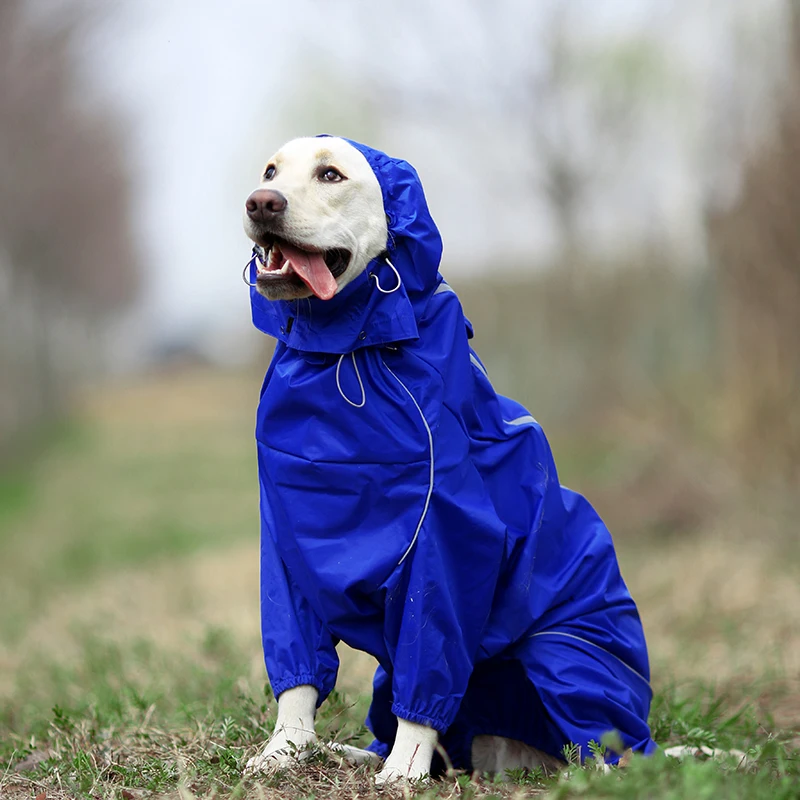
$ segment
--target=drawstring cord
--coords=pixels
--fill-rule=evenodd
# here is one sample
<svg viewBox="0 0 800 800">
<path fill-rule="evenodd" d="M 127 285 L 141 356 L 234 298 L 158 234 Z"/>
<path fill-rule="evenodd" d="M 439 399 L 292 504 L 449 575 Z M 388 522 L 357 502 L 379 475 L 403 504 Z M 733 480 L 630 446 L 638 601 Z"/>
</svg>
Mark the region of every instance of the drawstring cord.
<svg viewBox="0 0 800 800">
<path fill-rule="evenodd" d="M 358 368 L 355 356 L 355 352 L 351 352 L 350 354 L 362 396 L 360 403 L 356 403 L 349 399 L 342 388 L 340 380 L 340 370 L 343 360 L 347 354 L 342 354 L 339 358 L 337 364 L 335 377 L 338 391 L 343 399 L 348 403 L 355 408 L 363 408 L 366 402 L 366 398 L 364 386 Z"/>
<path fill-rule="evenodd" d="M 263 267 L 265 265 L 263 253 L 258 246 L 254 246 L 250 257 L 243 269 L 242 274 L 242 278 L 245 284 L 250 287 L 254 287 L 258 284 L 250 282 L 247 273 L 255 261 L 258 260 Z"/>
<path fill-rule="evenodd" d="M 347 396 L 342 388 L 340 374 L 342 363 L 347 354 L 340 355 L 337 363 L 335 375 L 337 389 L 341 397 L 354 408 L 363 408 L 366 403 L 366 395 L 364 386 L 357 363 L 354 350 L 350 354 L 361 394 L 361 402 L 354 402 Z M 247 274 L 253 264 L 257 261 L 264 266 L 264 253 L 257 245 L 252 248 L 251 256 L 244 266 L 242 273 L 243 282 L 250 287 L 255 287 L 256 283 L 251 283 Z M 381 285 L 378 277 L 375 273 L 370 273 L 376 284 L 376 288 L 383 294 L 391 294 L 398 290 L 403 283 L 398 271 L 389 258 L 385 255 L 384 260 L 394 273 L 396 277 L 396 285 L 391 289 L 384 289 Z"/>
<path fill-rule="evenodd" d="M 336 387 L 341 397 L 351 406 L 355 408 L 363 408 L 366 404 L 366 392 L 356 359 L 356 351 L 339 355 L 335 372 Z M 429 477 L 429 484 L 426 497 L 420 517 L 411 541 L 397 564 L 403 563 L 415 545 L 428 512 L 433 489 L 435 468 L 434 463 L 434 453 L 432 432 L 423 411 L 413 394 L 394 372 L 382 361 L 384 367 L 408 395 L 419 414 L 427 435 L 430 456 Z M 355 402 L 347 396 L 342 386 L 340 376 L 342 363 L 348 354 L 351 358 L 361 395 L 360 402 Z M 391 289 L 385 289 L 381 286 L 378 276 L 371 272 L 369 277 L 374 278 L 377 290 L 384 294 L 391 294 L 400 289 L 402 280 L 398 271 L 386 255 L 384 259 L 396 276 L 396 285 Z M 250 258 L 243 269 L 242 276 L 244 283 L 251 287 L 257 284 L 250 283 L 247 273 L 257 259 L 264 266 L 264 256 L 259 247 L 255 245 Z M 397 350 L 395 346 L 385 345 L 388 349 Z"/>
<path fill-rule="evenodd" d="M 392 270 L 396 276 L 397 282 L 395 287 L 388 290 L 383 288 L 380 283 L 378 276 L 374 273 L 370 273 L 370 275 L 375 281 L 377 289 L 384 294 L 390 294 L 398 290 L 402 283 L 400 276 L 398 271 L 388 257 L 389 256 L 385 256 L 384 259 L 387 264 Z"/>
<path fill-rule="evenodd" d="M 356 361 L 355 351 L 352 351 L 350 354 L 361 393 L 361 399 L 360 403 L 353 402 L 344 392 L 341 384 L 340 375 L 341 366 L 344 359 L 347 354 L 342 354 L 338 359 L 335 376 L 337 388 L 342 398 L 354 408 L 361 408 L 365 406 L 366 402 L 366 397 L 365 390 Z M 397 281 L 395 286 L 391 289 L 384 289 L 375 273 L 370 273 L 370 277 L 374 279 L 376 284 L 376 288 L 383 294 L 391 294 L 400 289 L 402 281 L 398 271 L 386 255 L 383 260 L 390 266 L 396 277 Z"/>
</svg>

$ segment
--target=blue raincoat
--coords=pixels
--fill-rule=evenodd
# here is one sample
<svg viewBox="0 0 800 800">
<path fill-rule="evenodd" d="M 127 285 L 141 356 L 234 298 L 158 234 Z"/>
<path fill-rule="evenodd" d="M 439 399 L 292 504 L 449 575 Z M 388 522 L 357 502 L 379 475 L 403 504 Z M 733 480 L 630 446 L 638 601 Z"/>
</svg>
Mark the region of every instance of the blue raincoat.
<svg viewBox="0 0 800 800">
<path fill-rule="evenodd" d="M 265 661 L 275 696 L 301 683 L 316 686 L 320 704 L 334 687 L 339 663 L 334 645 L 340 640 L 377 658 L 373 699 L 367 722 L 376 739 L 371 748 L 385 757 L 393 746 L 397 716 L 434 727 L 454 766 L 471 769 L 471 739 L 479 733 L 512 737 L 557 756 L 567 742 L 586 746 L 614 728 L 628 747 L 649 753 L 654 747 L 646 721 L 651 697 L 646 646 L 637 609 L 620 575 L 610 533 L 584 497 L 560 485 L 552 453 L 541 427 L 521 404 L 495 393 L 485 367 L 468 343 L 473 334 L 457 296 L 438 271 L 442 246 L 415 170 L 405 162 L 352 141 L 368 161 L 381 185 L 389 232 L 387 253 L 401 280 L 381 257 L 332 299 L 270 302 L 252 289 L 253 321 L 257 328 L 279 340 L 262 389 L 256 428 L 261 500 L 261 615 Z"/>
</svg>

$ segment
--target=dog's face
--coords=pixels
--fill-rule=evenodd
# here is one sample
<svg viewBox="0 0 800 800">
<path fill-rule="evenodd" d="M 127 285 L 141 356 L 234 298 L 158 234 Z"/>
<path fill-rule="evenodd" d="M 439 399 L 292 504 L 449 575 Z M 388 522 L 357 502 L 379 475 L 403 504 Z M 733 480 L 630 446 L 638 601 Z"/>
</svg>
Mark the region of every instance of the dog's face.
<svg viewBox="0 0 800 800">
<path fill-rule="evenodd" d="M 284 146 L 267 162 L 259 187 L 249 196 L 245 204 L 244 231 L 264 252 L 263 264 L 257 260 L 257 290 L 270 300 L 302 298 L 315 295 L 326 301 L 364 270 L 368 262 L 385 250 L 388 234 L 380 184 L 363 154 L 341 138 L 297 138 Z"/>
</svg>

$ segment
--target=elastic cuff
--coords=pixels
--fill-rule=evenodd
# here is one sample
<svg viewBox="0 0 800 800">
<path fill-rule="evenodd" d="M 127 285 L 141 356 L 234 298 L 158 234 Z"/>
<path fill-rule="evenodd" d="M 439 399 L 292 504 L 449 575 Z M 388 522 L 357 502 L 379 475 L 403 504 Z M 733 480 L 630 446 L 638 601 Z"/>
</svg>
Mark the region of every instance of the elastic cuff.
<svg viewBox="0 0 800 800">
<path fill-rule="evenodd" d="M 283 692 L 301 685 L 310 685 L 315 687 L 318 691 L 319 696 L 317 702 L 318 707 L 324 699 L 322 683 L 319 678 L 309 673 L 302 673 L 283 678 L 279 681 L 271 683 L 273 695 L 277 699 Z"/>
<path fill-rule="evenodd" d="M 391 708 L 392 713 L 397 717 L 432 728 L 440 733 L 444 733 L 449 728 L 449 723 L 445 722 L 440 719 L 430 717 L 410 711 L 396 703 L 394 703 Z"/>
</svg>

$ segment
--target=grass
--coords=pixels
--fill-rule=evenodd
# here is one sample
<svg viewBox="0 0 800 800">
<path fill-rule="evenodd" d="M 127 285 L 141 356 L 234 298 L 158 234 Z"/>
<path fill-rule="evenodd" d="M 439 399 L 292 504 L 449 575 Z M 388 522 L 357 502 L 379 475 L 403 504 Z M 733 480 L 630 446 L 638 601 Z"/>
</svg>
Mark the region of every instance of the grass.
<svg viewBox="0 0 800 800">
<path fill-rule="evenodd" d="M 85 416 L 59 437 L 47 454 L 34 465 L 0 476 L 0 608 L 0 637 L 18 639 L 54 593 L 86 583 L 113 570 L 178 558 L 208 547 L 218 548 L 253 535 L 257 522 L 257 497 L 252 439 L 253 398 L 257 396 L 257 385 L 219 375 L 199 383 L 189 377 L 175 382 L 165 394 L 158 383 L 122 388 L 104 402 L 88 408 Z"/>
<path fill-rule="evenodd" d="M 214 791 L 228 795 L 241 787 L 241 761 L 271 735 L 275 705 L 264 679 L 256 680 L 242 650 L 225 631 L 210 630 L 203 639 L 179 653 L 168 654 L 144 640 L 121 646 L 103 639 L 83 638 L 81 659 L 69 669 L 40 657 L 30 661 L 18 675 L 14 705 L 6 708 L 0 717 L 0 761 L 13 777 L 5 776 L 5 787 L 24 786 L 70 797 L 114 796 L 124 789 L 166 793 L 180 786 L 202 795 Z M 325 705 L 320 719 L 329 737 L 338 741 L 362 743 L 365 700 L 350 705 L 337 693 Z"/>
<path fill-rule="evenodd" d="M 262 677 L 256 677 L 237 642 L 226 631 L 212 630 L 201 640 L 171 655 L 144 640 L 121 645 L 88 636 L 81 641 L 81 658 L 70 668 L 40 656 L 31 660 L 18 675 L 14 701 L 0 716 L 0 797 L 32 796 L 43 791 L 51 798 L 137 797 L 152 794 L 236 797 L 262 795 L 277 798 L 375 797 L 370 768 L 342 766 L 335 758 L 320 752 L 295 769 L 257 780 L 242 778 L 242 765 L 267 739 L 274 723 L 275 703 Z M 636 757 L 606 776 L 595 769 L 591 759 L 581 768 L 574 758 L 565 775 L 547 778 L 539 772 L 510 774 L 501 782 L 485 777 L 455 774 L 419 791 L 421 797 L 509 798 L 545 794 L 554 797 L 796 797 L 800 781 L 800 752 L 738 696 L 702 685 L 666 688 L 657 695 L 651 718 L 654 734 L 663 744 L 742 748 L 754 762 L 752 770 L 739 770 L 734 759 L 720 762 L 690 759 L 681 763 L 660 755 L 650 759 Z M 337 692 L 320 709 L 320 728 L 325 738 L 363 746 L 370 739 L 363 726 L 367 698 L 350 699 Z"/>
<path fill-rule="evenodd" d="M 238 376 L 186 374 L 95 393 L 78 424 L 33 465 L 0 481 L 0 798 L 98 798 L 185 797 L 376 798 L 369 767 L 346 767 L 321 751 L 297 768 L 254 781 L 242 778 L 242 765 L 269 737 L 276 709 L 265 680 L 258 641 L 257 520 L 251 412 L 259 381 Z M 658 743 L 743 750 L 753 762 L 749 770 L 738 769 L 734 760 L 635 758 L 608 774 L 572 763 L 561 777 L 519 772 L 497 780 L 460 773 L 405 793 L 420 797 L 794 798 L 800 796 L 800 685 L 795 679 L 800 664 L 798 564 L 762 542 L 735 542 L 712 530 L 693 539 L 620 541 L 625 576 L 640 604 L 650 642 L 656 691 L 650 719 Z M 320 710 L 322 737 L 360 745 L 370 740 L 363 726 L 372 665 L 367 658 L 345 650 L 337 693 Z M 584 459 L 576 446 L 561 465 L 562 476 L 574 486 L 602 471 L 603 449 L 589 441 Z"/>
</svg>

